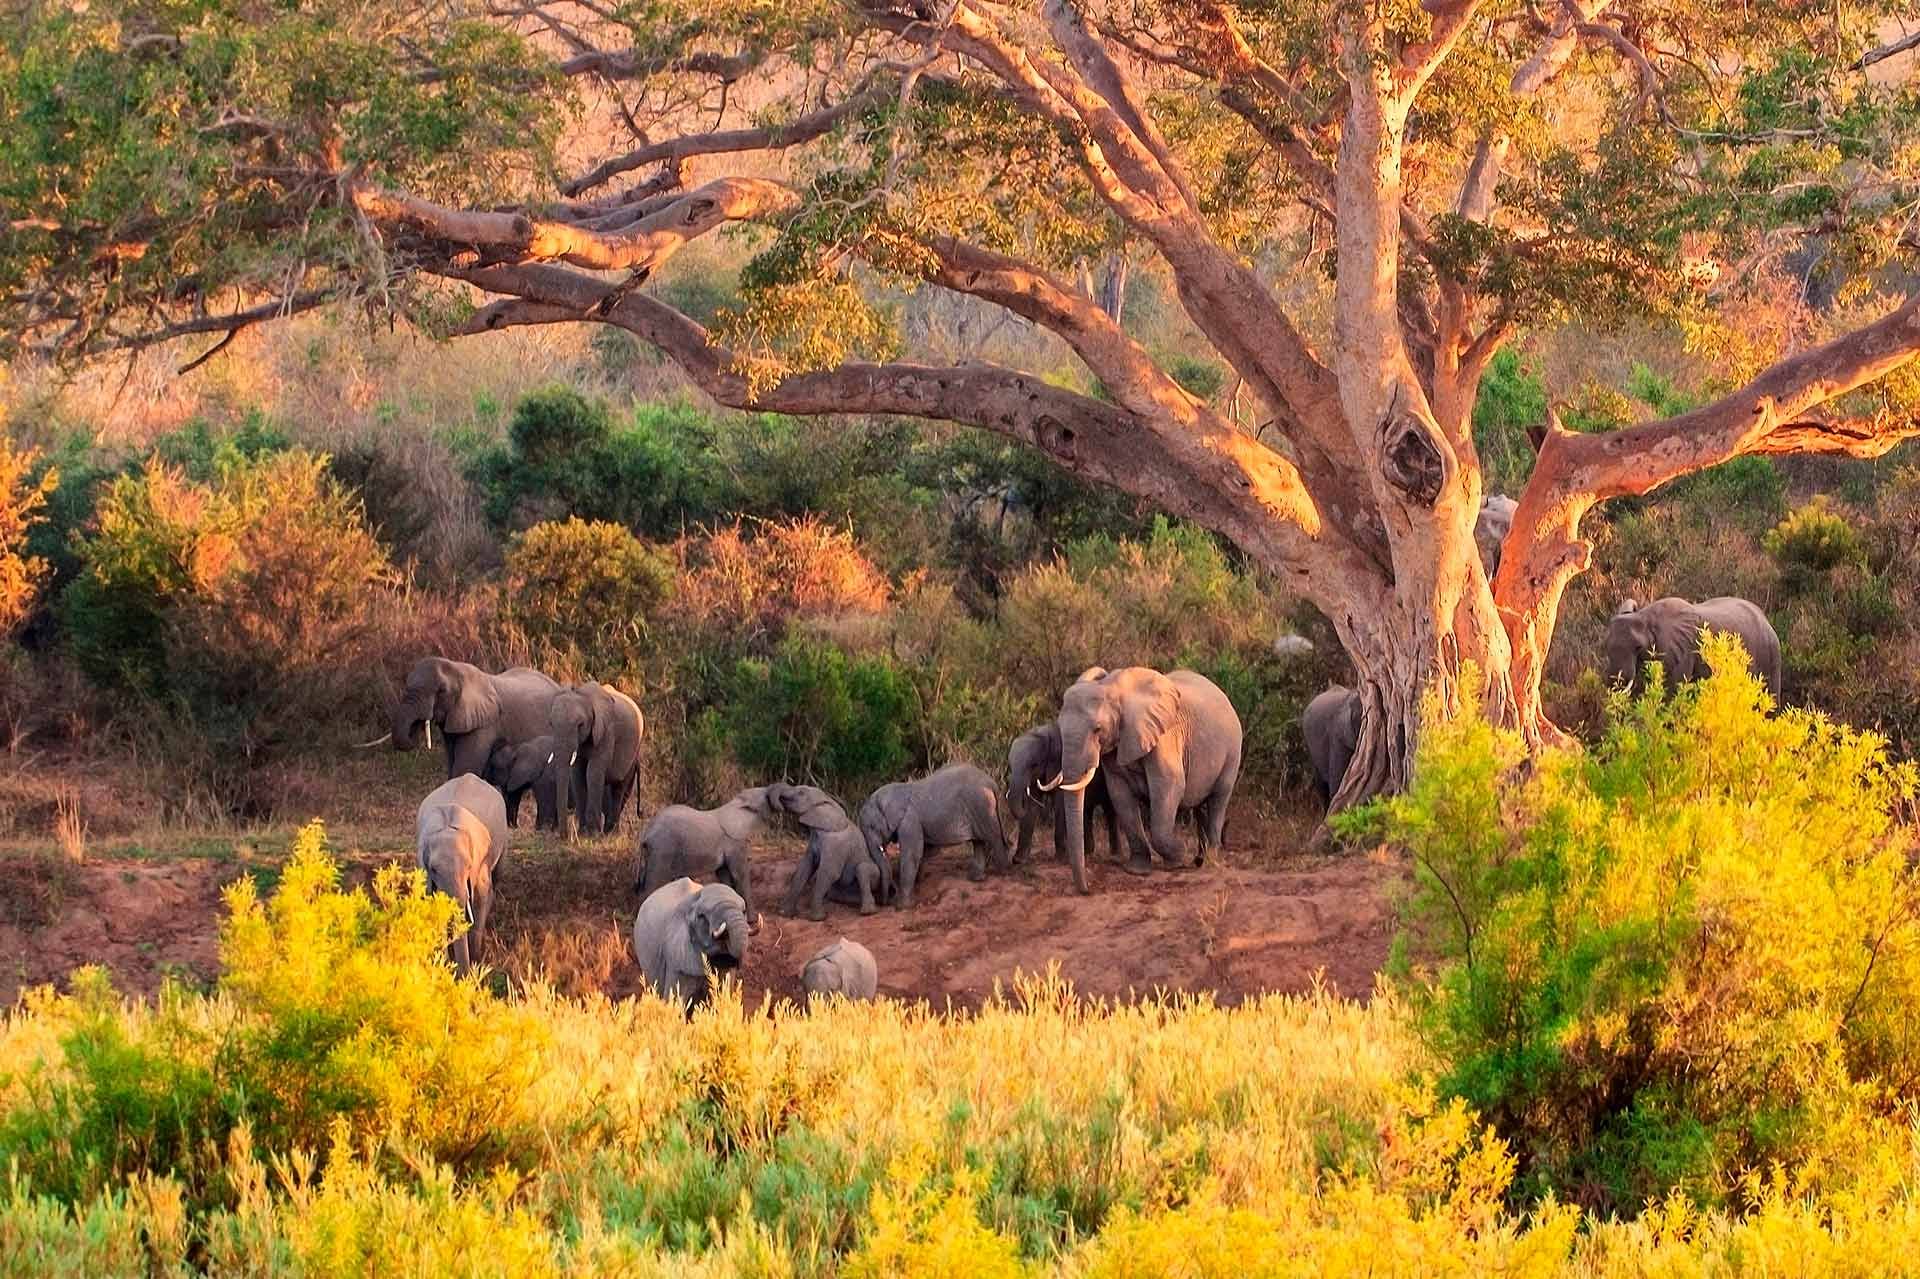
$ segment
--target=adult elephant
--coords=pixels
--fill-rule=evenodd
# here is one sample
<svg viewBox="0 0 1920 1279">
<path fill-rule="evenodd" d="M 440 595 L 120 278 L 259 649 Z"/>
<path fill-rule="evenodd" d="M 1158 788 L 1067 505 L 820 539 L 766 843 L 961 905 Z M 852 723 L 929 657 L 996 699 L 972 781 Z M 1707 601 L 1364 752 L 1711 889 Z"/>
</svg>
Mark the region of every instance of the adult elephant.
<svg viewBox="0 0 1920 1279">
<path fill-rule="evenodd" d="M 1108 790 L 1129 847 L 1128 873 L 1147 875 L 1153 868 L 1149 848 L 1170 866 L 1187 865 L 1177 822 L 1181 812 L 1198 809 L 1199 849 L 1193 864 L 1199 864 L 1221 843 L 1227 809 L 1241 763 L 1243 729 L 1231 702 L 1215 684 L 1193 671 L 1160 672 L 1147 667 L 1129 667 L 1077 682 L 1066 691 L 1057 722 L 1062 740 L 1063 772 L 1050 783 L 1070 796 L 1067 824 L 1068 855 L 1076 891 L 1087 894 L 1083 832 L 1085 795 L 1097 772 L 1106 771 Z"/>
<path fill-rule="evenodd" d="M 579 830 L 588 834 L 614 831 L 637 782 L 644 721 L 636 702 L 619 690 L 590 681 L 560 691 L 551 701 L 549 721 L 557 752 L 565 752 L 571 783 L 564 798 L 569 809 L 577 808 Z"/>
<path fill-rule="evenodd" d="M 648 821 L 640 839 L 641 863 L 639 890 L 647 896 L 675 878 L 714 878 L 733 888 L 742 897 L 749 920 L 754 917 L 750 879 L 749 843 L 781 809 L 777 786 L 744 789 L 717 809 L 702 810 L 683 805 L 665 806 Z"/>
<path fill-rule="evenodd" d="M 1336 684 L 1315 696 L 1303 710 L 1301 725 L 1307 751 L 1323 801 L 1327 803 L 1338 790 L 1357 746 L 1361 720 L 1361 700 L 1358 691 Z"/>
<path fill-rule="evenodd" d="M 473 774 L 464 774 L 443 783 L 426 797 L 417 811 L 417 861 L 427 875 L 430 889 L 454 898 L 468 926 L 449 946 L 450 957 L 462 972 L 467 968 L 487 928 L 496 870 L 508 847 L 509 838 L 504 803 L 498 790 Z"/>
<path fill-rule="evenodd" d="M 1018 825 L 1012 860 L 1016 865 L 1025 861 L 1030 850 L 1034 828 L 1043 809 L 1051 812 L 1055 857 L 1066 856 L 1065 824 L 1068 811 L 1068 795 L 1055 788 L 1049 792 L 1044 785 L 1060 776 L 1062 768 L 1061 742 L 1058 724 L 1049 722 L 1020 735 L 1008 750 L 1009 778 L 1005 806 Z M 1097 775 L 1084 792 L 1082 840 L 1090 853 L 1093 846 L 1095 812 L 1103 812 L 1106 820 L 1108 857 L 1118 858 L 1120 846 L 1117 818 L 1103 777 Z"/>
<path fill-rule="evenodd" d="M 562 686 L 543 673 L 527 667 L 515 667 L 494 675 L 468 663 L 427 656 L 413 665 L 393 715 L 391 741 L 396 750 L 414 749 L 424 729 L 430 746 L 433 725 L 442 729 L 450 779 L 469 773 L 485 777 L 496 747 L 502 743 L 518 744 L 548 732 L 550 709 Z"/>
<path fill-rule="evenodd" d="M 1707 672 L 1699 654 L 1704 630 L 1730 633 L 1742 640 L 1752 672 L 1762 680 L 1775 700 L 1781 691 L 1782 659 L 1779 638 L 1761 608 L 1739 597 L 1715 597 L 1696 603 L 1677 597 L 1665 597 L 1641 607 L 1628 598 L 1610 620 L 1606 642 L 1607 674 L 1610 683 L 1631 687 L 1639 682 L 1646 662 L 1660 660 L 1670 685 L 1677 686 L 1704 676 Z"/>
<path fill-rule="evenodd" d="M 743 900 L 732 889 L 720 884 L 701 885 L 685 877 L 669 883 L 647 897 L 638 910 L 632 934 L 633 953 L 647 983 L 660 997 L 681 1003 L 689 1010 L 706 1002 L 711 994 L 710 973 L 738 968 L 747 956 L 748 928 Z"/>
<path fill-rule="evenodd" d="M 989 853 L 998 870 L 1008 870 L 1010 862 L 999 812 L 1000 797 L 991 778 L 972 764 L 956 763 L 942 768 L 924 778 L 884 785 L 874 791 L 860 810 L 859 825 L 870 856 L 876 863 L 886 863 L 888 845 L 897 844 L 900 850 L 897 907 L 910 909 L 920 867 L 928 849 L 963 844 L 971 845 L 968 879 L 983 880 Z"/>
</svg>

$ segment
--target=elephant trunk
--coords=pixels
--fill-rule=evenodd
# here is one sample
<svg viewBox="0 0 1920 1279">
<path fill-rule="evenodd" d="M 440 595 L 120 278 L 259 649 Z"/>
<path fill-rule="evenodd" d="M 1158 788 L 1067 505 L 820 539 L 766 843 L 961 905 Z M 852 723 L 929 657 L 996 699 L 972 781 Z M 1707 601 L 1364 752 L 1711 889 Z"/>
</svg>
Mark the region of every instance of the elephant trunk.
<svg viewBox="0 0 1920 1279">
<path fill-rule="evenodd" d="M 1084 894 L 1090 891 L 1085 871 L 1085 820 L 1086 790 L 1100 766 L 1100 754 L 1098 740 L 1086 732 L 1072 732 L 1063 724 L 1061 774 L 1048 789 L 1056 789 L 1063 799 L 1066 811 L 1063 832 L 1066 846 L 1065 851 L 1072 873 L 1075 891 Z"/>
<path fill-rule="evenodd" d="M 729 912 L 715 928 L 713 949 L 708 956 L 709 963 L 715 970 L 737 968 L 744 962 L 748 942 L 749 928 L 744 912 Z"/>
</svg>

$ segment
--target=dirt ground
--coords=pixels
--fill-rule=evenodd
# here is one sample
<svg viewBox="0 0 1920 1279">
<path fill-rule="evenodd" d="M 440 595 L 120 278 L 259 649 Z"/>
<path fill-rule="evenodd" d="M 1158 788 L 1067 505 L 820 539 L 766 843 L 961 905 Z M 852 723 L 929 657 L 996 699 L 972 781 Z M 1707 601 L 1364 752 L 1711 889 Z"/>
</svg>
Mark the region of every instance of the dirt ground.
<svg viewBox="0 0 1920 1279">
<path fill-rule="evenodd" d="M 970 884 L 963 850 L 946 850 L 929 860 L 915 909 L 866 916 L 831 903 L 824 923 L 778 915 L 797 840 L 761 849 L 753 872 L 759 922 L 741 978 L 747 999 L 799 995 L 797 972 L 812 951 L 842 935 L 866 944 L 879 958 L 883 994 L 973 1008 L 1018 972 L 1043 972 L 1051 962 L 1086 997 L 1125 998 L 1159 989 L 1215 992 L 1225 1002 L 1268 991 L 1304 992 L 1318 979 L 1348 997 L 1367 997 L 1391 938 L 1390 897 L 1403 872 L 1398 862 L 1379 853 L 1250 860 L 1230 843 L 1226 864 L 1137 878 L 1104 861 L 1091 866 L 1091 896 L 1074 895 L 1066 870 L 1041 847 L 1037 863 Z M 104 964 L 124 992 L 150 994 L 166 976 L 206 983 L 216 974 L 222 887 L 244 873 L 272 880 L 281 852 L 240 839 L 169 852 L 101 853 L 76 866 L 52 853 L 0 853 L 0 1006 L 10 1006 L 24 987 L 63 980 L 79 964 Z M 541 975 L 569 993 L 633 994 L 639 982 L 626 940 L 635 907 L 633 860 L 614 839 L 589 847 L 531 838 L 502 870 L 486 960 L 512 979 Z M 364 882 L 380 864 L 407 856 L 398 848 L 343 853 L 349 882 Z"/>
</svg>

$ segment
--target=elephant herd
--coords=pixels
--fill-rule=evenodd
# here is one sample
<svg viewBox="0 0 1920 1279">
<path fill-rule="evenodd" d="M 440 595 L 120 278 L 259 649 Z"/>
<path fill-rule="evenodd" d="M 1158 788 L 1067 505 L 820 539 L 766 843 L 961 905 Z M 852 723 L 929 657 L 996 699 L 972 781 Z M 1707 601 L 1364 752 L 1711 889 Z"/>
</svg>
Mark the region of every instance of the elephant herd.
<svg viewBox="0 0 1920 1279">
<path fill-rule="evenodd" d="M 1679 686 L 1707 674 L 1699 655 L 1707 632 L 1731 633 L 1742 642 L 1752 671 L 1777 700 L 1782 684 L 1782 657 L 1779 637 L 1763 611 L 1751 601 L 1736 597 L 1717 597 L 1697 602 L 1669 596 L 1642 606 L 1627 598 L 1610 618 L 1604 647 L 1605 676 L 1611 686 L 1631 688 L 1641 683 L 1648 663 L 1658 660 L 1668 681 Z M 1337 684 L 1312 698 L 1302 714 L 1301 726 L 1315 780 L 1325 800 L 1339 790 L 1360 739 L 1363 708 L 1359 691 Z M 1486 497 L 1476 525 L 1475 540 L 1489 577 L 1498 569 L 1501 546 L 1512 524 L 1516 503 L 1501 495 Z"/>
<path fill-rule="evenodd" d="M 1202 864 L 1219 846 L 1241 759 L 1243 726 L 1224 692 L 1196 672 L 1092 667 L 1065 690 L 1057 718 L 1022 735 L 1011 745 L 1007 790 L 972 763 L 952 763 L 926 776 L 882 785 L 851 816 L 836 798 L 817 787 L 776 782 L 743 790 L 715 809 L 669 804 L 652 815 L 640 836 L 633 955 L 654 991 L 692 1006 L 707 997 L 709 974 L 742 963 L 755 918 L 749 850 L 757 836 L 776 824 L 792 824 L 807 838 L 781 907 L 823 921 L 829 899 L 872 913 L 885 904 L 911 909 L 927 857 L 942 848 L 967 846 L 969 879 L 1025 861 L 1040 812 L 1051 809 L 1056 853 L 1068 862 L 1076 891 L 1090 892 L 1085 864 L 1096 810 L 1105 813 L 1109 852 L 1132 874 Z M 449 777 L 420 804 L 417 855 L 432 889 L 456 900 L 467 925 L 450 954 L 464 968 L 485 933 L 495 879 L 523 793 L 534 791 L 538 825 L 558 826 L 561 810 L 577 811 L 583 831 L 611 831 L 635 788 L 643 721 L 639 708 L 619 691 L 592 683 L 566 688 L 526 667 L 494 674 L 432 656 L 413 667 L 395 713 L 391 741 L 404 750 L 440 728 Z M 807 989 L 871 998 L 877 986 L 877 961 L 864 947 L 843 937 L 808 960 L 801 977 Z M 1198 845 L 1190 858 L 1179 822 L 1190 817 Z M 1003 822 L 1008 810 L 1018 823 L 1018 840 L 1010 850 Z"/>
</svg>

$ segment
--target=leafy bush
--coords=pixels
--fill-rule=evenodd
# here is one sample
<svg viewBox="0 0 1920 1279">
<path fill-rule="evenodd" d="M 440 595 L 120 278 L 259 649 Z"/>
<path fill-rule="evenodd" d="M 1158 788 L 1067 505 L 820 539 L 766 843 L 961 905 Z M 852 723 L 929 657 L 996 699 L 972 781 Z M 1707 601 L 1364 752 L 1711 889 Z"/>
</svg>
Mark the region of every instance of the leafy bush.
<svg viewBox="0 0 1920 1279">
<path fill-rule="evenodd" d="M 893 662 L 878 656 L 851 657 L 831 644 L 797 635 L 783 642 L 770 659 L 746 659 L 735 670 L 731 699 L 724 712 L 735 757 L 751 776 L 766 779 L 781 777 L 811 782 L 845 797 L 861 795 L 874 786 L 902 775 L 910 762 L 907 744 L 915 696 L 909 678 Z"/>
<path fill-rule="evenodd" d="M 0 435 L 0 643 L 9 640 L 27 618 L 52 570 L 46 560 L 30 552 L 29 536 L 36 525 L 43 522 L 46 497 L 58 482 L 57 472 L 49 471 L 32 475 L 37 459 L 33 452 L 16 449 L 8 438 Z"/>
<path fill-rule="evenodd" d="M 647 546 L 620 525 L 569 518 L 566 522 L 538 524 L 510 539 L 502 595 L 502 616 L 519 626 L 533 643 L 558 656 L 560 668 L 582 670 L 607 680 L 644 674 L 654 619 L 674 589 L 675 565 L 663 552 Z"/>
<path fill-rule="evenodd" d="M 1546 423 L 1548 402 L 1545 384 L 1516 351 L 1509 348 L 1497 352 L 1483 373 L 1473 411 L 1473 428 L 1476 449 L 1485 468 L 1488 492 L 1517 493 L 1531 473 L 1535 455 L 1525 429 Z"/>
<path fill-rule="evenodd" d="M 1523 770 L 1520 742 L 1471 713 L 1445 719 L 1429 705 L 1413 786 L 1368 817 L 1415 855 L 1419 888 L 1408 909 L 1413 951 L 1440 964 L 1415 1001 L 1424 1035 L 1441 1060 L 1440 1086 L 1486 1114 L 1522 1159 L 1522 1186 L 1628 1212 L 1677 1190 L 1700 1202 L 1725 1203 L 1744 1195 L 1743 1179 L 1779 1164 L 1818 1184 L 1841 1185 L 1865 1173 L 1862 1153 L 1920 1094 L 1920 870 L 1900 815 L 1915 793 L 1914 767 L 1888 762 L 1882 741 L 1799 710 L 1774 714 L 1735 641 L 1724 635 L 1708 641 L 1712 676 L 1669 698 L 1656 686 L 1620 714 L 1591 754 L 1546 753 Z"/>
<path fill-rule="evenodd" d="M 1225 367 L 1213 360 L 1183 355 L 1173 357 L 1168 366 L 1169 376 L 1186 391 L 1202 401 L 1212 401 L 1226 384 L 1227 376 Z"/>
<path fill-rule="evenodd" d="M 1862 540 L 1848 520 L 1822 495 L 1795 510 L 1765 534 L 1762 540 L 1764 548 L 1781 566 L 1790 581 L 1802 587 L 1820 581 L 1825 574 L 1844 565 L 1864 565 L 1866 554 Z"/>
</svg>

